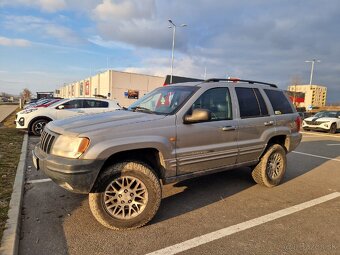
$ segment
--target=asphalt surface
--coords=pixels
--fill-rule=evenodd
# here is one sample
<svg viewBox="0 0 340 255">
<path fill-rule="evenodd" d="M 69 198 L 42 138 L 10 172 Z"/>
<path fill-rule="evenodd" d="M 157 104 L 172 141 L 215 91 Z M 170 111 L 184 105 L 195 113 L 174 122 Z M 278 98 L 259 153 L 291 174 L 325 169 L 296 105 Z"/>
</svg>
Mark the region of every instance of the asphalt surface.
<svg viewBox="0 0 340 255">
<path fill-rule="evenodd" d="M 41 180 L 44 182 L 26 184 L 25 189 L 19 254 L 25 255 L 36 254 L 145 254 L 161 249 L 237 224 L 336 192 L 340 192 L 340 134 L 332 135 L 319 132 L 304 132 L 302 142 L 295 152 L 288 154 L 288 163 L 286 176 L 282 184 L 274 188 L 266 188 L 255 184 L 251 177 L 249 168 L 242 168 L 163 186 L 163 198 L 160 209 L 154 219 L 145 227 L 131 231 L 113 231 L 105 228 L 94 219 L 89 209 L 87 196 L 68 192 L 46 178 L 42 172 L 35 169 L 31 159 L 31 150 L 38 141 L 37 137 L 30 137 L 26 182 Z M 182 252 L 182 254 L 340 254 L 340 197 L 331 200 L 266 223 L 236 233 Z"/>
</svg>

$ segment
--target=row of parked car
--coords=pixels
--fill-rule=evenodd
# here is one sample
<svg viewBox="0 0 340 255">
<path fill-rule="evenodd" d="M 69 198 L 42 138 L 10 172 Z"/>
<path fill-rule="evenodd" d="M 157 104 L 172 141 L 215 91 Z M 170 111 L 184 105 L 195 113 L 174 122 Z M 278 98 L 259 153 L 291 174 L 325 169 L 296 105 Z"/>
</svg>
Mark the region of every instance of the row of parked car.
<svg viewBox="0 0 340 255">
<path fill-rule="evenodd" d="M 41 99 L 36 102 L 32 103 L 26 105 L 23 110 L 17 113 L 16 118 L 16 128 L 21 129 L 27 130 L 31 133 L 38 136 L 41 135 L 45 125 L 49 122 L 55 120 L 62 119 L 79 115 L 87 114 L 104 112 L 109 111 L 120 109 L 117 100 L 112 100 L 96 98 L 80 98 L 64 99 L 56 98 L 54 99 Z"/>
</svg>

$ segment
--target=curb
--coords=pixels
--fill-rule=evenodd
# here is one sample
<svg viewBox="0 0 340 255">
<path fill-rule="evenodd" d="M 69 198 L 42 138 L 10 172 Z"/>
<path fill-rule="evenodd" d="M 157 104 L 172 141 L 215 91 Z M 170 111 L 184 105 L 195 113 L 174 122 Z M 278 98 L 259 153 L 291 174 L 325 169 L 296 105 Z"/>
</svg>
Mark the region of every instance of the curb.
<svg viewBox="0 0 340 255">
<path fill-rule="evenodd" d="M 23 194 L 24 180 L 25 175 L 24 173 L 26 165 L 26 159 L 28 147 L 28 135 L 27 132 L 24 136 L 21 152 L 19 163 L 18 163 L 16 175 L 13 187 L 13 190 L 9 206 L 8 217 L 3 234 L 1 242 L 0 254 L 7 255 L 14 255 L 18 254 L 18 250 L 20 235 L 21 211 Z"/>
</svg>

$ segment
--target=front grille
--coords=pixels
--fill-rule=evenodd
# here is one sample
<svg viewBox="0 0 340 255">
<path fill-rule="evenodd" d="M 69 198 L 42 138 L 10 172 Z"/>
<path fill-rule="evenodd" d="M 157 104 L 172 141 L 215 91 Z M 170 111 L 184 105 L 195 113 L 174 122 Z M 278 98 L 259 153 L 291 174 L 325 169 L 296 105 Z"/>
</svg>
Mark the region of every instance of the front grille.
<svg viewBox="0 0 340 255">
<path fill-rule="evenodd" d="M 50 153 L 51 148 L 52 148 L 53 143 L 56 137 L 53 135 L 49 133 L 44 130 L 42 133 L 40 140 L 40 148 L 46 153 Z"/>
<path fill-rule="evenodd" d="M 327 122 L 328 121 L 307 121 L 305 122 L 309 125 L 320 125 Z"/>
</svg>

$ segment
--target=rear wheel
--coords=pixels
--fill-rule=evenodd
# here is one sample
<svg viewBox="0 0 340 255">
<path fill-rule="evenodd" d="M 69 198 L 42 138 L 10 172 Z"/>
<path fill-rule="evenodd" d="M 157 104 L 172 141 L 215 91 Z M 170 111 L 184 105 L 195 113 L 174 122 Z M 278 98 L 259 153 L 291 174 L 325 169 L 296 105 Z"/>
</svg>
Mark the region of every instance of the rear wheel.
<svg viewBox="0 0 340 255">
<path fill-rule="evenodd" d="M 103 225 L 108 228 L 117 230 L 122 229 L 132 229 L 140 227 L 149 222 L 155 215 L 159 207 L 161 199 L 161 187 L 158 179 L 150 167 L 143 163 L 130 161 L 132 162 L 126 162 L 118 163 L 106 169 L 100 176 L 95 186 L 94 193 L 89 193 L 89 202 L 90 208 L 95 218 Z"/>
<path fill-rule="evenodd" d="M 333 123 L 330 128 L 329 133 L 335 134 L 337 129 L 337 127 L 336 123 Z"/>
<path fill-rule="evenodd" d="M 273 144 L 275 145 L 270 146 L 267 150 L 263 156 L 260 161 L 254 169 L 252 173 L 252 176 L 255 182 L 264 186 L 269 187 L 273 187 L 279 184 L 283 178 L 286 170 L 286 151 L 282 146 L 278 144 Z"/>
<path fill-rule="evenodd" d="M 39 136 L 40 136 L 45 126 L 49 121 L 45 119 L 39 119 L 37 120 L 32 124 L 31 131 L 34 135 Z"/>
</svg>

